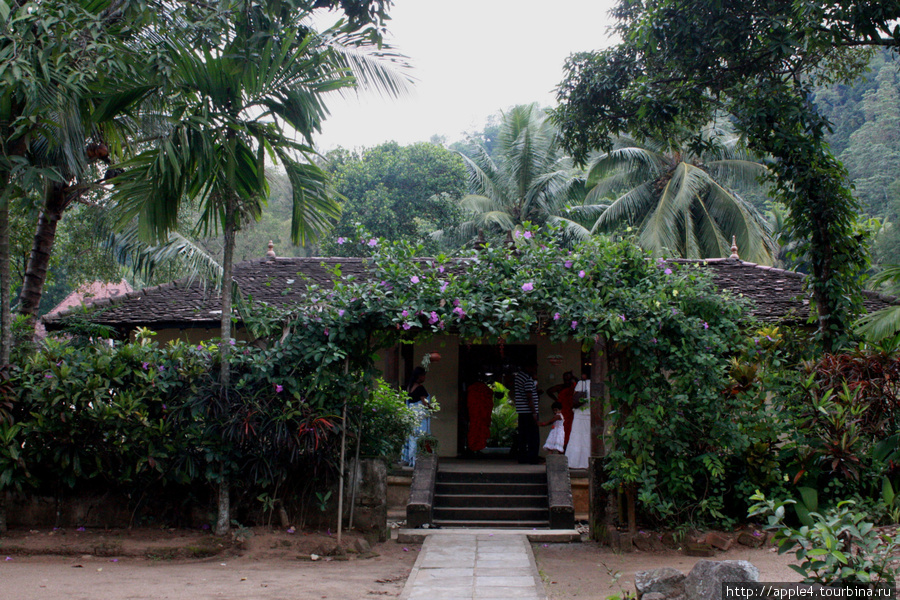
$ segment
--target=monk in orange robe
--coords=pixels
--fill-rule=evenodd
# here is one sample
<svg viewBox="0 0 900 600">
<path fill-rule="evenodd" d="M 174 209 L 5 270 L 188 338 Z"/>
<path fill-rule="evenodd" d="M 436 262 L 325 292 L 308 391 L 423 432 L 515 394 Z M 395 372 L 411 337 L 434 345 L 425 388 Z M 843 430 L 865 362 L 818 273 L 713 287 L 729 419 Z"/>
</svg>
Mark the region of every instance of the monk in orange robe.
<svg viewBox="0 0 900 600">
<path fill-rule="evenodd" d="M 490 432 L 491 417 L 493 406 L 493 391 L 484 383 L 479 381 L 469 385 L 467 392 L 467 403 L 469 422 L 467 441 L 468 449 L 473 452 L 477 452 L 485 448 Z"/>
</svg>

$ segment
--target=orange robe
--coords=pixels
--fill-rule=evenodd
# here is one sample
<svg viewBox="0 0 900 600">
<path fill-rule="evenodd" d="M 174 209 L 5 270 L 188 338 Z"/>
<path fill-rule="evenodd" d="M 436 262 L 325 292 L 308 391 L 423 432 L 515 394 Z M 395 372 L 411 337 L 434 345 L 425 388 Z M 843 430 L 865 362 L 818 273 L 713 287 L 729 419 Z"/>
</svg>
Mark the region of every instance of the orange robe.
<svg viewBox="0 0 900 600">
<path fill-rule="evenodd" d="M 474 453 L 485 448 L 490 432 L 491 417 L 493 406 L 493 392 L 484 382 L 476 382 L 468 387 L 467 396 L 467 403 L 469 422 L 467 441 L 468 449 Z"/>
</svg>

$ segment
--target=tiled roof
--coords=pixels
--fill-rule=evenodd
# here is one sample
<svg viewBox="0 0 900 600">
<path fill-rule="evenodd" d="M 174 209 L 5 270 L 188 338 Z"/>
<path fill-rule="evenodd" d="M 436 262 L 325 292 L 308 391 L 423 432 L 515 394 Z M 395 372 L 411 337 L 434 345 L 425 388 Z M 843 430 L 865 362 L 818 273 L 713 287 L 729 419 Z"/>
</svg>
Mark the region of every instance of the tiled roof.
<svg viewBox="0 0 900 600">
<path fill-rule="evenodd" d="M 751 302 L 750 313 L 762 321 L 802 324 L 807 322 L 809 317 L 809 299 L 803 288 L 804 274 L 729 258 L 716 258 L 703 260 L 671 259 L 667 262 L 682 264 L 695 264 L 711 270 L 714 282 L 720 290 L 727 290 L 740 297 L 748 298 Z M 868 313 L 897 303 L 899 299 L 868 291 L 864 291 L 864 307 Z"/>
<path fill-rule="evenodd" d="M 96 300 L 89 305 L 100 310 L 92 317 L 91 321 L 127 330 L 140 326 L 146 326 L 154 329 L 199 327 L 204 328 L 217 328 L 220 320 L 220 307 L 218 296 L 198 282 L 181 281 L 135 291 L 116 298 Z M 681 264 L 695 264 L 712 270 L 715 283 L 718 287 L 751 300 L 751 313 L 762 320 L 805 323 L 809 315 L 809 304 L 802 289 L 803 274 L 731 259 L 686 260 L 674 259 L 669 262 Z M 321 285 L 330 285 L 333 268 L 340 266 L 342 275 L 367 276 L 366 263 L 362 258 L 318 258 L 270 258 L 239 263 L 234 266 L 234 276 L 245 297 L 274 306 L 297 306 L 307 281 Z M 870 312 L 898 302 L 894 298 L 866 292 L 865 308 Z M 44 318 L 49 329 L 58 328 L 68 311 Z"/>
</svg>

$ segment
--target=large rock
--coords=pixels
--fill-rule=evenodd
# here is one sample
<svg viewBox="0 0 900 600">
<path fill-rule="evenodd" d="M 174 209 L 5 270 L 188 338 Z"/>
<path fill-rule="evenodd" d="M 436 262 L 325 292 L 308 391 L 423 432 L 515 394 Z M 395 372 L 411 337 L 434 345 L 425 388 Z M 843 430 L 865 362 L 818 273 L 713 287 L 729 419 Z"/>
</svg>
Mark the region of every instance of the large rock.
<svg viewBox="0 0 900 600">
<path fill-rule="evenodd" d="M 679 570 L 669 567 L 665 567 L 646 571 L 640 571 L 635 574 L 635 585 L 638 600 L 649 594 L 661 594 L 668 599 L 684 598 L 685 589 L 684 585 L 685 575 Z"/>
<path fill-rule="evenodd" d="M 699 560 L 684 580 L 684 591 L 687 600 L 722 600 L 722 582 L 757 582 L 759 578 L 759 570 L 753 565 L 746 561 L 721 561 Z"/>
</svg>

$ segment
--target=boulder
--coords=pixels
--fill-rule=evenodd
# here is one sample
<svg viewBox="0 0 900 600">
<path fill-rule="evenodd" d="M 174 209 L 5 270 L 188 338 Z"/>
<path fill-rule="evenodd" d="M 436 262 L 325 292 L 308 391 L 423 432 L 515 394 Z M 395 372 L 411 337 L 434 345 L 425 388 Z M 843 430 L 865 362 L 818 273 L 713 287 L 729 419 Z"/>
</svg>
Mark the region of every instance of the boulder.
<svg viewBox="0 0 900 600">
<path fill-rule="evenodd" d="M 664 567 L 647 571 L 640 571 L 635 574 L 634 580 L 638 600 L 655 600 L 650 594 L 660 594 L 667 599 L 683 598 L 685 590 L 684 585 L 685 575 L 680 571 L 671 567 Z"/>
<path fill-rule="evenodd" d="M 753 565 L 746 561 L 721 561 L 699 560 L 684 580 L 684 589 L 687 600 L 722 600 L 722 582 L 757 582 L 759 578 L 759 570 Z"/>
</svg>

